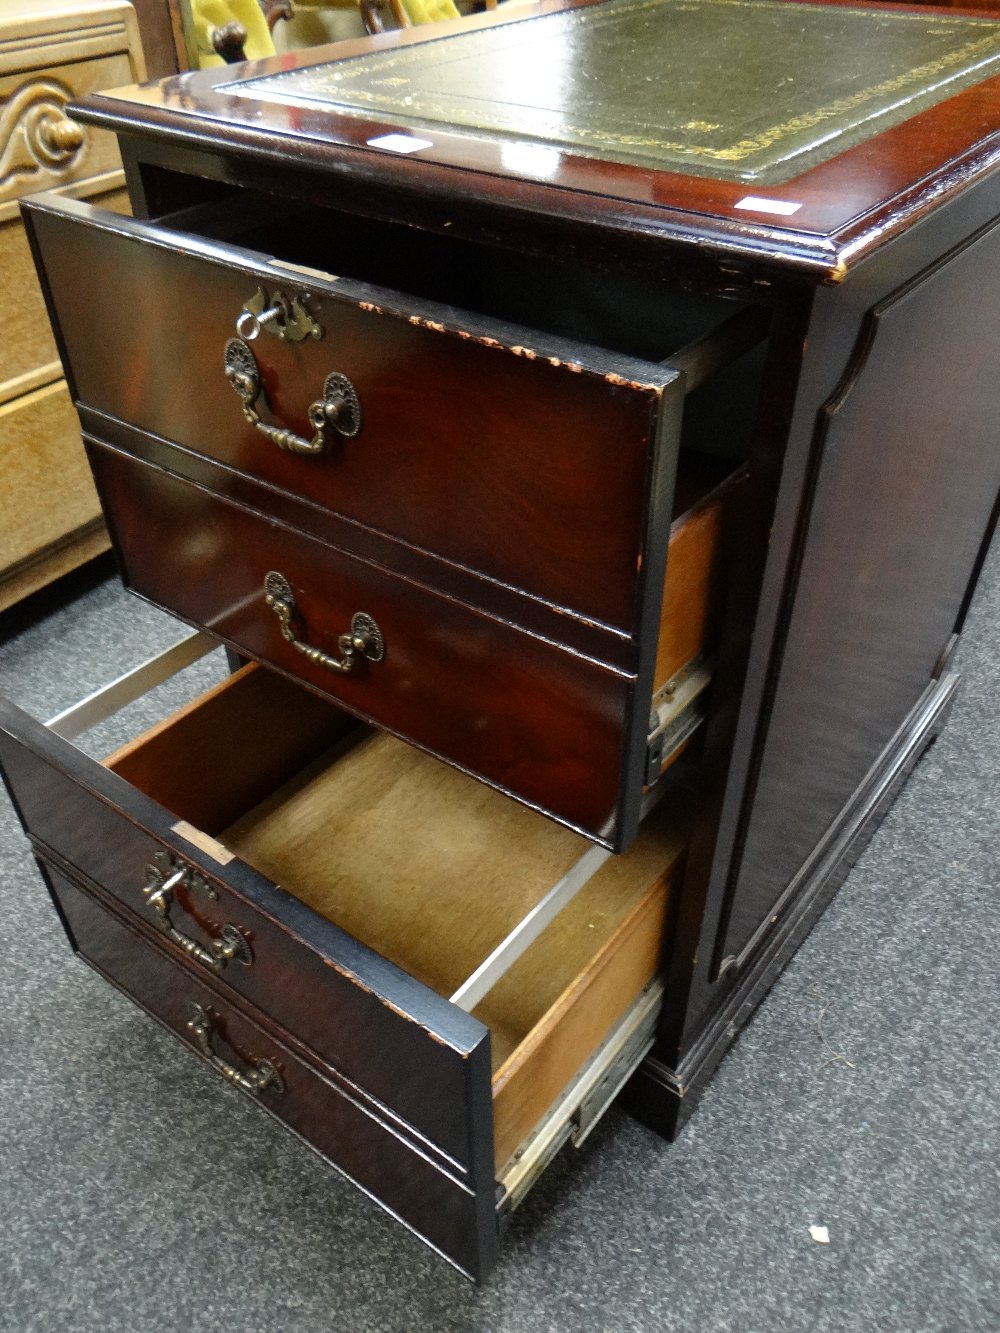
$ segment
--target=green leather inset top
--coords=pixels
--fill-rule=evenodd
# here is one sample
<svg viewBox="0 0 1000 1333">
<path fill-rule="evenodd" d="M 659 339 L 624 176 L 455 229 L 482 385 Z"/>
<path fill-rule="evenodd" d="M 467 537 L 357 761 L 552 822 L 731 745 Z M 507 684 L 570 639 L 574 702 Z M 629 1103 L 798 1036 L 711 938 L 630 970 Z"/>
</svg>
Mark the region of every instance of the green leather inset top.
<svg viewBox="0 0 1000 1333">
<path fill-rule="evenodd" d="M 406 127 L 444 125 L 535 148 L 533 174 L 544 173 L 544 146 L 587 156 L 730 180 L 773 182 L 792 178 L 1000 70 L 1000 23 L 987 19 L 795 4 L 779 0 L 610 0 L 606 4 L 532 18 L 479 31 L 446 33 L 426 42 L 229 85 L 224 89 L 245 97 L 362 112 Z"/>
</svg>

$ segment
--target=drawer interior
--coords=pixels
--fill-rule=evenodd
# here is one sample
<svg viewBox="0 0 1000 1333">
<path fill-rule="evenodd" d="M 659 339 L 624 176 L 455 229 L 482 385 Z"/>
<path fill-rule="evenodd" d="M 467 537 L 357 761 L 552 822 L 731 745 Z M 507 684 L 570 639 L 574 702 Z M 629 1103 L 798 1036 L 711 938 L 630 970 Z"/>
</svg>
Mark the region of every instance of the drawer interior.
<svg viewBox="0 0 1000 1333">
<path fill-rule="evenodd" d="M 256 666 L 249 666 L 104 762 L 196 830 L 218 842 L 311 908 L 447 999 L 590 847 L 588 841 L 387 734 L 352 726 L 337 709 Z M 684 812 L 664 801 L 649 817 L 629 854 L 608 859 L 471 1011 L 491 1032 L 496 1165 L 501 1170 L 579 1069 L 655 976 L 663 938 L 669 881 L 679 867 L 684 845 Z M 215 784 L 190 779 L 191 775 L 213 771 L 213 756 L 226 753 L 227 794 L 221 801 Z M 262 743 L 252 721 L 266 700 L 270 716 L 283 719 Z"/>
</svg>

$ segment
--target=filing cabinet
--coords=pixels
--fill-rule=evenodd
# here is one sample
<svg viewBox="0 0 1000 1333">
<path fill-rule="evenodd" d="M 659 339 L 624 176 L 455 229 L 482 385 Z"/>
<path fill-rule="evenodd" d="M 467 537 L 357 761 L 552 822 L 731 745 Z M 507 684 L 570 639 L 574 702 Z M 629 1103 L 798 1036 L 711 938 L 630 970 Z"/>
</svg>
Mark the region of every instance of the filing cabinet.
<svg viewBox="0 0 1000 1333">
<path fill-rule="evenodd" d="M 83 100 L 80 122 L 119 133 L 135 217 L 125 219 L 73 199 L 42 197 L 25 208 L 32 243 L 125 584 L 248 659 L 230 679 L 100 764 L 11 706 L 3 707 L 0 750 L 7 781 L 72 941 L 89 962 L 470 1276 L 487 1274 L 506 1218 L 563 1143 L 582 1140 L 615 1095 L 669 1138 L 684 1121 L 726 1047 L 834 891 L 945 716 L 957 683 L 950 656 L 995 523 L 1000 464 L 990 334 L 1000 273 L 1000 185 L 990 144 L 1000 124 L 1000 31 L 992 21 L 829 6 L 608 2 L 362 42 Z M 738 87 L 720 123 L 712 54 L 726 36 L 774 53 L 773 32 L 787 32 L 779 59 L 812 61 L 836 39 L 853 55 L 773 105 Z M 593 73 L 680 30 L 695 79 L 681 108 L 662 96 L 622 110 L 639 85 L 594 87 Z M 516 71 L 558 48 L 566 64 L 515 95 Z"/>
</svg>

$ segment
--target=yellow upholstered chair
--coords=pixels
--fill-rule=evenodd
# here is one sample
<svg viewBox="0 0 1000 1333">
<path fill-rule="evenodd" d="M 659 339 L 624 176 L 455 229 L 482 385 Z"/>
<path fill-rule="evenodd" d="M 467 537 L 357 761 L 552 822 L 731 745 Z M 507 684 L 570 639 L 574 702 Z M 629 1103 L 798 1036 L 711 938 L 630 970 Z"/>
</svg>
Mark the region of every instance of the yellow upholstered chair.
<svg viewBox="0 0 1000 1333">
<path fill-rule="evenodd" d="M 408 16 L 410 25 L 416 25 L 461 17 L 454 0 L 400 0 L 401 6 Z"/>
<path fill-rule="evenodd" d="M 271 33 L 277 18 L 292 19 L 293 13 L 292 0 L 179 0 L 190 65 L 204 68 L 275 55 L 275 46 Z M 354 4 L 370 33 L 462 17 L 454 0 L 346 0 L 347 4 Z M 344 7 L 345 0 L 330 0 L 332 9 Z M 313 0 L 303 7 L 310 10 L 318 7 Z M 497 0 L 486 0 L 487 7 L 493 7 Z"/>
<path fill-rule="evenodd" d="M 359 0 L 362 15 L 369 32 L 379 32 L 392 28 L 406 28 L 422 24 L 461 17 L 461 13 L 453 0 Z"/>
<path fill-rule="evenodd" d="M 185 24 L 189 53 L 196 56 L 198 67 L 205 68 L 246 59 L 257 59 L 276 54 L 271 30 L 277 18 L 290 17 L 292 10 L 291 2 L 267 5 L 267 18 L 258 0 L 189 0 L 190 22 Z"/>
</svg>

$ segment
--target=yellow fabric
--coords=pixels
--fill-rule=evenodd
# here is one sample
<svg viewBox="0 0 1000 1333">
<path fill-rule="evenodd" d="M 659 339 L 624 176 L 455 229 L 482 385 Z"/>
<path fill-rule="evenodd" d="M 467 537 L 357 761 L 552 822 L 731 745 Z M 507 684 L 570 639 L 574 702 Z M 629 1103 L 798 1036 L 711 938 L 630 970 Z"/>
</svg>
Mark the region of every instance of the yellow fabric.
<svg viewBox="0 0 1000 1333">
<path fill-rule="evenodd" d="M 265 18 L 257 0 L 191 0 L 193 24 L 200 67 L 207 68 L 223 65 L 224 61 L 213 48 L 210 35 L 211 31 L 235 20 L 248 32 L 244 49 L 247 59 L 256 59 L 275 55 L 275 48 Z"/>
<path fill-rule="evenodd" d="M 461 17 L 460 13 L 453 0 L 400 0 L 400 4 L 409 18 L 412 24 L 416 25 Z"/>
</svg>

